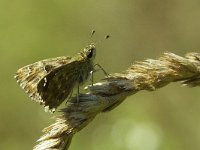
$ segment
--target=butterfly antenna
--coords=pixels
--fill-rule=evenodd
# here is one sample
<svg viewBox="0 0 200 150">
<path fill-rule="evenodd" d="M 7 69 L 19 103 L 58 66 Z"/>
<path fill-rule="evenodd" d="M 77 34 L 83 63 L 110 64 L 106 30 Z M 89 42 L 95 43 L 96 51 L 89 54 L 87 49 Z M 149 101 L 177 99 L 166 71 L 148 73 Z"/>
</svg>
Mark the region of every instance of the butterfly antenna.
<svg viewBox="0 0 200 150">
<path fill-rule="evenodd" d="M 106 35 L 105 38 L 106 39 L 110 38 L 110 35 Z"/>
<path fill-rule="evenodd" d="M 97 45 L 99 45 L 97 44 L 104 42 L 102 41 L 106 40 L 110 38 L 110 35 L 106 35 L 104 38 L 104 39 L 101 40 L 94 44 Z"/>
<path fill-rule="evenodd" d="M 88 40 L 87 45 L 90 45 L 88 44 L 93 43 L 91 42 L 94 35 L 96 31 L 94 30 L 93 29 L 89 38 L 89 42 Z"/>
<path fill-rule="evenodd" d="M 96 31 L 94 30 L 92 30 L 90 38 L 92 38 Z"/>
<path fill-rule="evenodd" d="M 105 40 L 111 37 L 109 36 L 111 35 L 106 35 L 104 39 L 97 42 L 92 42 L 93 43 L 96 45 L 103 42 Z M 89 40 L 90 41 L 86 43 L 88 43 L 88 46 L 91 42 L 94 35 L 96 32 L 95 30 L 92 30 Z"/>
</svg>

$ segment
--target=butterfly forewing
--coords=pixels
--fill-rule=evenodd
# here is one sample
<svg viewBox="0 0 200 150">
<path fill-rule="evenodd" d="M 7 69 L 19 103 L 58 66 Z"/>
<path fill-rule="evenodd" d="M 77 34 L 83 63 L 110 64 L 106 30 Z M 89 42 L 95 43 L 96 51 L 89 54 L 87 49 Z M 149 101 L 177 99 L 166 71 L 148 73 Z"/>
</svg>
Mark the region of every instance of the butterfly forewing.
<svg viewBox="0 0 200 150">
<path fill-rule="evenodd" d="M 43 100 L 42 100 L 37 88 L 40 81 L 45 78 L 47 74 L 48 74 L 57 68 L 58 68 L 66 64 L 68 64 L 72 62 L 72 58 L 63 56 L 64 57 L 60 57 L 43 60 L 24 67 L 19 69 L 16 73 L 15 77 L 20 86 L 22 87 L 29 96 L 32 99 L 41 103 L 43 103 Z"/>
</svg>

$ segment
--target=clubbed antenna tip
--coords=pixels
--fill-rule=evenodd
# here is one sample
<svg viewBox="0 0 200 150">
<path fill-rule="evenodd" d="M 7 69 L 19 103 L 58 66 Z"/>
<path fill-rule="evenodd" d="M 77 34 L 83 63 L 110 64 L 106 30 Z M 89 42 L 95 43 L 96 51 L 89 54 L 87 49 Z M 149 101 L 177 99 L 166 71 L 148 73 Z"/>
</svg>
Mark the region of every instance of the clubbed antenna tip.
<svg viewBox="0 0 200 150">
<path fill-rule="evenodd" d="M 93 36 L 94 35 L 96 31 L 94 30 L 92 30 L 91 35 L 92 38 Z"/>
<path fill-rule="evenodd" d="M 106 35 L 105 38 L 106 39 L 110 38 L 110 35 Z"/>
</svg>

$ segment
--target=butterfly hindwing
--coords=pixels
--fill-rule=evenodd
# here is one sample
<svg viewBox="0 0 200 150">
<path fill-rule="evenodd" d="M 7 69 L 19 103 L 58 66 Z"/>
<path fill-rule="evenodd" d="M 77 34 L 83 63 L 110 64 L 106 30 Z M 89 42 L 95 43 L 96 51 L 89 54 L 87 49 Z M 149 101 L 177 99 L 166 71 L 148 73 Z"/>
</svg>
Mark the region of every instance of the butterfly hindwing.
<svg viewBox="0 0 200 150">
<path fill-rule="evenodd" d="M 68 64 L 53 70 L 41 80 L 38 84 L 38 92 L 42 99 L 47 110 L 54 110 L 69 96 L 73 89 L 76 83 L 79 82 L 79 78 L 80 72 L 79 74 L 80 66 L 78 61 L 72 61 L 69 66 Z"/>
</svg>

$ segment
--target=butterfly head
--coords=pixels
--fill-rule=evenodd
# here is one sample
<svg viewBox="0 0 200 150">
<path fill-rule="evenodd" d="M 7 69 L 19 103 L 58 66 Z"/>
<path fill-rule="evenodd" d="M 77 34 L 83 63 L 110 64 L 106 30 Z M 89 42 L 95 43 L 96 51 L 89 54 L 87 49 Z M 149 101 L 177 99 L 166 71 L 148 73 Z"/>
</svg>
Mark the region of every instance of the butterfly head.
<svg viewBox="0 0 200 150">
<path fill-rule="evenodd" d="M 85 58 L 91 60 L 93 60 L 94 59 L 96 55 L 96 51 L 95 44 L 93 43 L 89 45 L 85 48 L 84 47 L 83 53 Z"/>
</svg>

